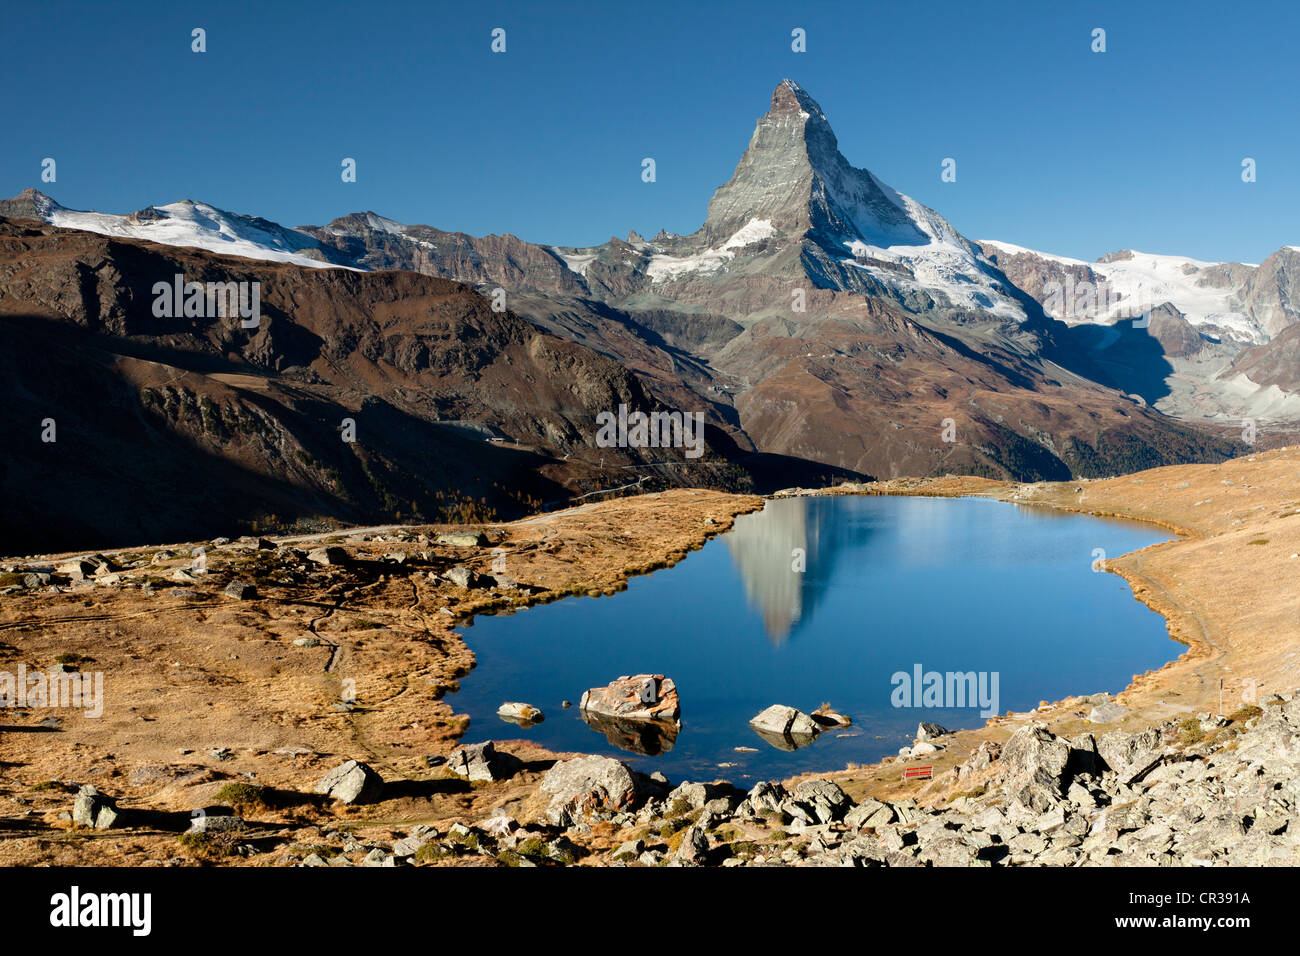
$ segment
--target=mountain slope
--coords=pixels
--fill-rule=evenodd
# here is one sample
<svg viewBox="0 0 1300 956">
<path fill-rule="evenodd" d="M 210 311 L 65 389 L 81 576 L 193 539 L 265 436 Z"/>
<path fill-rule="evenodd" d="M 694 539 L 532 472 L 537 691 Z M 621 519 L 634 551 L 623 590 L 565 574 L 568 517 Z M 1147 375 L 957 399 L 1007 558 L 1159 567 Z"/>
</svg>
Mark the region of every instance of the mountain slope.
<svg viewBox="0 0 1300 956">
<path fill-rule="evenodd" d="M 9 553 L 207 536 L 328 518 L 363 523 L 408 518 L 431 520 L 524 513 L 573 494 L 626 484 L 645 474 L 658 483 L 751 488 L 751 473 L 734 462 L 748 457 L 712 427 L 705 428 L 710 447 L 698 461 L 685 460 L 681 449 L 597 448 L 596 415 L 621 406 L 649 411 L 659 407 L 638 378 L 613 360 L 492 307 L 463 284 L 410 272 L 359 272 L 248 260 L 0 219 L 0 323 L 8 345 L 0 359 L 6 415 L 0 431 L 8 449 L 0 473 L 7 506 L 0 522 L 0 550 Z M 153 286 L 179 273 L 196 282 L 260 282 L 262 319 L 254 329 L 222 317 L 156 317 Z M 41 440 L 49 424 L 56 441 Z"/>
</svg>

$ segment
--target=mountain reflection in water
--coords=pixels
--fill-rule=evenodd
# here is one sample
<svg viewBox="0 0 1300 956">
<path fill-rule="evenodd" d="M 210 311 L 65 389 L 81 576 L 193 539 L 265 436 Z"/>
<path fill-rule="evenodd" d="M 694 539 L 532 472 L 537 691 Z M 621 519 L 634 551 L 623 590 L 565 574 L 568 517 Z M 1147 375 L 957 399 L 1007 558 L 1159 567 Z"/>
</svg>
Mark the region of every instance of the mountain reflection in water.
<svg viewBox="0 0 1300 956">
<path fill-rule="evenodd" d="M 831 571 L 840 543 L 836 528 L 830 521 L 831 510 L 823 507 L 809 507 L 809 498 L 788 498 L 768 503 L 764 511 L 737 516 L 732 532 L 723 537 L 733 562 L 743 581 L 748 605 L 760 614 L 766 635 L 775 644 L 781 644 L 800 626 L 810 620 L 832 577 Z M 795 570 L 798 561 L 805 570 Z"/>
</svg>

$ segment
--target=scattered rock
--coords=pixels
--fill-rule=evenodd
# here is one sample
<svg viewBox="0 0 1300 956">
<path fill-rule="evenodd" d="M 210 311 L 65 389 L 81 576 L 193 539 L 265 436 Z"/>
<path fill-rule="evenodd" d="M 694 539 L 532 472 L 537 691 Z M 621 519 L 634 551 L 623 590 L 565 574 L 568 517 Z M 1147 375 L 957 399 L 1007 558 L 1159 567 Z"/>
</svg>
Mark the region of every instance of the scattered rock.
<svg viewBox="0 0 1300 956">
<path fill-rule="evenodd" d="M 1120 721 L 1129 715 L 1129 710 L 1115 702 L 1106 702 L 1092 708 L 1087 719 L 1090 723 L 1105 724 Z"/>
<path fill-rule="evenodd" d="M 522 763 L 512 755 L 498 752 L 492 741 L 486 741 L 481 743 L 465 746 L 454 751 L 447 757 L 447 766 L 453 772 L 470 780 L 485 781 L 498 781 L 508 779 L 518 772 Z"/>
<path fill-rule="evenodd" d="M 340 546 L 328 546 L 309 551 L 306 557 L 311 562 L 323 565 L 339 565 L 346 564 L 349 559 L 348 552 Z"/>
<path fill-rule="evenodd" d="M 93 785 L 83 785 L 78 790 L 72 810 L 72 820 L 74 824 L 97 829 L 109 829 L 117 824 L 119 813 L 114 800 L 103 794 Z"/>
<path fill-rule="evenodd" d="M 935 738 L 948 735 L 953 731 L 935 723 L 925 722 L 918 723 L 918 725 L 914 740 L 919 741 L 926 741 Z"/>
<path fill-rule="evenodd" d="M 316 785 L 315 792 L 319 794 L 325 794 L 346 804 L 351 804 L 371 802 L 377 799 L 383 788 L 384 781 L 381 776 L 364 763 L 354 760 L 349 760 L 328 772 Z"/>
<path fill-rule="evenodd" d="M 200 811 L 192 815 L 189 832 L 204 833 L 238 831 L 248 829 L 248 824 L 241 816 L 229 814 L 209 814 Z"/>
<path fill-rule="evenodd" d="M 227 597 L 238 600 L 250 600 L 257 597 L 257 590 L 255 585 L 250 582 L 237 580 L 229 583 L 222 593 Z"/>
<path fill-rule="evenodd" d="M 439 544 L 443 544 L 458 547 L 478 547 L 485 546 L 489 541 L 483 532 L 451 532 L 436 535 L 434 541 Z"/>
</svg>

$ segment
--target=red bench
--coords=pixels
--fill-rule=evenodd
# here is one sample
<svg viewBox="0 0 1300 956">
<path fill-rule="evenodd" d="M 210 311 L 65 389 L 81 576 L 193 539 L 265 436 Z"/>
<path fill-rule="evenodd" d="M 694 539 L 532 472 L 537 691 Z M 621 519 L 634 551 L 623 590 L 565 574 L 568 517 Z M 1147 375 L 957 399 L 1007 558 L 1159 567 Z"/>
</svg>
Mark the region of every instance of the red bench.
<svg viewBox="0 0 1300 956">
<path fill-rule="evenodd" d="M 933 766 L 925 766 L 906 769 L 903 775 L 903 781 L 911 780 L 933 779 Z"/>
</svg>

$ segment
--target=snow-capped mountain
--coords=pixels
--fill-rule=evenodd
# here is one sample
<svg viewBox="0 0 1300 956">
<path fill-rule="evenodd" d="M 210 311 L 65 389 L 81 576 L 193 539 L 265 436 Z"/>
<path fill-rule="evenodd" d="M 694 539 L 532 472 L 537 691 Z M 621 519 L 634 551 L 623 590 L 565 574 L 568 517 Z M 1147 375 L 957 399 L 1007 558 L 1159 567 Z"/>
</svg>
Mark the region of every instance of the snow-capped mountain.
<svg viewBox="0 0 1300 956">
<path fill-rule="evenodd" d="M 1228 336 L 1250 344 L 1265 341 L 1270 335 L 1251 313 L 1243 299 L 1244 289 L 1257 264 L 1206 262 L 1173 255 L 1160 255 L 1127 250 L 1109 254 L 1093 262 L 1051 254 L 996 240 L 980 240 L 982 248 L 1018 284 L 1039 298 L 1048 314 L 1069 324 L 1108 324 L 1137 317 L 1168 302 L 1193 326 L 1214 337 Z"/>
<path fill-rule="evenodd" d="M 617 251 L 633 255 L 632 269 L 648 278 L 652 287 L 684 283 L 698 276 L 724 277 L 728 274 L 803 275 L 817 288 L 859 292 L 888 298 L 910 311 L 952 310 L 987 313 L 1018 322 L 1026 317 L 1024 300 L 984 257 L 982 251 L 935 211 L 894 190 L 865 169 L 854 168 L 840 152 L 834 132 L 817 101 L 788 78 L 775 88 L 768 112 L 757 121 L 755 131 L 730 180 L 714 192 L 701 230 L 685 238 L 662 233 L 649 242 L 631 240 Z M 588 248 L 555 247 L 555 251 L 576 274 L 588 279 L 592 263 L 608 257 L 608 245 Z"/>
<path fill-rule="evenodd" d="M 105 235 L 147 240 L 170 246 L 190 247 L 242 257 L 317 267 L 343 264 L 330 259 L 331 253 L 314 237 L 261 218 L 231 213 L 205 203 L 185 200 L 160 206 L 151 206 L 133 213 L 122 215 L 68 209 L 33 188 L 4 203 L 12 208 L 6 215 L 27 215 L 60 227 L 78 229 Z"/>
</svg>

